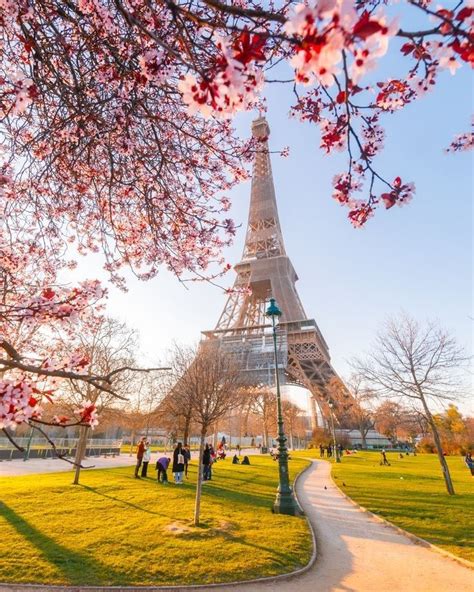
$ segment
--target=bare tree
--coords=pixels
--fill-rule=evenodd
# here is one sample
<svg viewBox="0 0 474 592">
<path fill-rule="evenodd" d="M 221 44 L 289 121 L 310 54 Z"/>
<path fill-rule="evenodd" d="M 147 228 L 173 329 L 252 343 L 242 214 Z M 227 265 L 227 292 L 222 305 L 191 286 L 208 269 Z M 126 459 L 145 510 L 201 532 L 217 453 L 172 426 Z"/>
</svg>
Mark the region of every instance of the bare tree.
<svg viewBox="0 0 474 592">
<path fill-rule="evenodd" d="M 294 449 L 294 436 L 300 437 L 303 430 L 302 419 L 302 410 L 294 403 L 288 400 L 282 400 L 282 410 L 286 431 L 289 438 L 289 445 L 291 449 Z"/>
<path fill-rule="evenodd" d="M 366 449 L 367 445 L 366 437 L 368 433 L 374 426 L 373 410 L 369 407 L 376 397 L 376 393 L 365 384 L 363 376 L 353 373 L 345 383 L 352 396 L 352 405 L 350 409 L 351 420 L 355 428 L 360 432 L 362 441 L 362 447 Z"/>
<path fill-rule="evenodd" d="M 262 427 L 263 437 L 263 445 L 267 447 L 269 444 L 269 436 L 270 432 L 276 434 L 277 429 L 276 422 L 277 413 L 276 408 L 276 396 L 272 391 L 267 388 L 256 387 L 246 389 L 246 393 L 251 413 L 258 417 Z"/>
<path fill-rule="evenodd" d="M 202 485 L 202 463 L 205 439 L 211 426 L 226 415 L 231 410 L 239 406 L 242 383 L 242 374 L 231 355 L 222 353 L 214 343 L 205 343 L 196 348 L 175 346 L 172 365 L 177 381 L 175 386 L 169 396 L 175 398 L 178 405 L 187 405 L 191 406 L 193 419 L 200 427 L 200 445 L 194 517 L 194 525 L 199 526 Z"/>
<path fill-rule="evenodd" d="M 105 392 L 93 384 L 88 382 L 71 381 L 64 387 L 63 399 L 70 408 L 80 405 L 87 401 L 95 405 L 99 414 L 112 405 L 117 405 L 117 394 L 123 399 L 128 399 L 135 375 L 134 369 L 136 365 L 134 357 L 137 349 L 136 332 L 130 329 L 122 322 L 105 316 L 101 321 L 91 327 L 79 336 L 80 347 L 90 361 L 88 372 L 94 375 L 109 375 L 119 369 L 125 368 L 123 372 L 118 373 L 114 385 L 115 394 Z M 90 430 L 90 426 L 81 426 L 78 444 L 76 451 L 74 484 L 79 484 L 80 471 L 85 453 Z"/>
<path fill-rule="evenodd" d="M 130 386 L 129 401 L 122 420 L 122 425 L 130 430 L 130 446 L 129 455 L 132 455 L 137 434 L 144 431 L 147 437 L 153 421 L 159 421 L 161 422 L 163 418 L 163 413 L 161 409 L 161 403 L 164 399 L 170 388 L 170 379 L 168 373 L 162 373 L 152 372 L 144 374 L 137 374 L 132 377 L 132 382 Z"/>
<path fill-rule="evenodd" d="M 451 496 L 455 493 L 447 463 L 444 457 L 440 436 L 430 408 L 430 403 L 434 401 L 441 402 L 454 399 L 461 395 L 461 380 L 459 372 L 468 360 L 463 350 L 452 336 L 432 321 L 423 326 L 405 313 L 396 318 L 387 321 L 383 330 L 378 334 L 373 351 L 365 360 L 358 360 L 354 364 L 357 369 L 379 394 L 410 401 L 423 413 L 432 433 L 447 490 Z"/>
</svg>

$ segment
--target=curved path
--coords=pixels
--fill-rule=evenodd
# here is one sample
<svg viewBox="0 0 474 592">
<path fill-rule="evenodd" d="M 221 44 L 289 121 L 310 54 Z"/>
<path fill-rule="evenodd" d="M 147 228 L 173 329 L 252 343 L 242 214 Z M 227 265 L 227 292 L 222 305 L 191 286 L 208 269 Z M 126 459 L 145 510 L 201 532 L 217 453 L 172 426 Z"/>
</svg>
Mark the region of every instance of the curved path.
<svg viewBox="0 0 474 592">
<path fill-rule="evenodd" d="M 439 592 L 474 592 L 474 571 L 428 548 L 416 544 L 393 528 L 378 521 L 348 501 L 330 479 L 331 464 L 324 461 L 313 461 L 312 467 L 303 474 L 297 483 L 298 497 L 315 529 L 318 549 L 318 558 L 314 565 L 302 575 L 291 578 L 257 583 L 209 587 L 196 587 L 195 590 L 214 592 Z M 79 587 L 0 585 L 0 591 L 25 592 L 39 589 L 43 592 L 50 590 L 81 590 Z M 90 587 L 87 592 L 108 590 L 106 588 Z M 116 587 L 108 591 L 118 592 L 132 589 Z M 144 586 L 134 590 L 144 592 L 154 590 Z M 179 591 L 187 588 L 174 587 L 161 589 Z M 284 532 L 282 532 L 282 544 L 284 544 Z"/>
<path fill-rule="evenodd" d="M 330 476 L 331 465 L 324 461 L 314 461 L 313 466 L 300 479 L 297 485 L 299 499 L 316 532 L 318 558 L 313 567 L 303 575 L 283 581 L 219 588 L 215 590 L 251 592 L 410 592 L 474 592 L 474 571 L 428 548 L 416 544 L 393 528 L 378 521 L 348 501 L 333 483 Z"/>
</svg>

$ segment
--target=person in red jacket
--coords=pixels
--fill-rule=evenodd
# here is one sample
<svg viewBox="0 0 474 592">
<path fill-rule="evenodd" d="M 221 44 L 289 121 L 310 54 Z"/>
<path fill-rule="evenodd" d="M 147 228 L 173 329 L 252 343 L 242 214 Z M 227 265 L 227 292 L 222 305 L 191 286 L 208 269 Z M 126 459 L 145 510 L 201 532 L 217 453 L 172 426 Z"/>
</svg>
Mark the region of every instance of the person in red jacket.
<svg viewBox="0 0 474 592">
<path fill-rule="evenodd" d="M 143 460 L 143 456 L 145 451 L 145 442 L 146 438 L 144 435 L 140 440 L 137 450 L 137 461 L 135 469 L 135 478 L 140 478 L 138 474 L 141 465 Z"/>
</svg>

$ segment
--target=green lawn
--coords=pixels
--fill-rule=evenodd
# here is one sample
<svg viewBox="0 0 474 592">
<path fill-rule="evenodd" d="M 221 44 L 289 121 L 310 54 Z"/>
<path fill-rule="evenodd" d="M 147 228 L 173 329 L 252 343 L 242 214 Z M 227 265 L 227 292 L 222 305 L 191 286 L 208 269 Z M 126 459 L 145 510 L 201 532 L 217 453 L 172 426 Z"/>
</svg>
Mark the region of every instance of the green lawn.
<svg viewBox="0 0 474 592">
<path fill-rule="evenodd" d="M 447 457 L 448 463 L 456 492 L 456 496 L 447 496 L 439 463 L 435 455 L 427 454 L 399 458 L 398 453 L 387 453 L 391 466 L 379 466 L 380 453 L 372 452 L 362 452 L 352 456 L 344 456 L 342 463 L 333 465 L 333 477 L 342 490 L 362 506 L 410 532 L 462 558 L 474 561 L 474 531 L 473 527 L 474 507 L 474 480 L 465 466 L 462 457 Z"/>
<path fill-rule="evenodd" d="M 192 527 L 196 473 L 195 462 L 191 465 L 190 480 L 182 486 L 157 484 L 155 479 L 134 480 L 132 468 L 83 471 L 81 486 L 71 486 L 72 474 L 66 473 L 3 478 L 0 483 L 0 582 L 23 582 L 83 585 L 153 585 L 222 582 L 277 574 L 291 571 L 306 564 L 311 556 L 311 535 L 305 519 L 271 514 L 271 507 L 277 484 L 277 464 L 268 457 L 251 457 L 252 466 L 232 465 L 230 458 L 214 466 L 213 481 L 203 485 L 202 528 Z M 290 462 L 291 478 L 307 465 L 307 461 L 295 459 Z"/>
</svg>

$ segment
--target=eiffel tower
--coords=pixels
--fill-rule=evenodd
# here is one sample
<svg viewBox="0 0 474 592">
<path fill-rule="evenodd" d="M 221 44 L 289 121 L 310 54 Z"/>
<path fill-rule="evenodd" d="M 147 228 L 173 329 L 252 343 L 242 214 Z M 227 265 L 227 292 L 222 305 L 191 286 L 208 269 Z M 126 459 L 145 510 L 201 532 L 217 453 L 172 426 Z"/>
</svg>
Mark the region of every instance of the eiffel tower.
<svg viewBox="0 0 474 592">
<path fill-rule="evenodd" d="M 268 145 L 269 127 L 265 118 L 260 117 L 252 123 L 252 133 L 257 145 L 252 178 L 250 207 L 245 244 L 241 261 L 234 268 L 237 275 L 235 283 L 216 326 L 213 330 L 203 332 L 204 341 L 219 340 L 221 348 L 237 356 L 243 371 L 248 373 L 248 382 L 256 385 L 273 384 L 275 365 L 270 325 L 265 313 L 270 296 L 275 298 L 282 312 L 278 328 L 278 370 L 282 383 L 299 385 L 308 389 L 312 395 L 311 418 L 312 428 L 317 426 L 316 404 L 320 407 L 322 418 L 327 417 L 328 382 L 338 376 L 331 365 L 328 347 L 315 320 L 308 318 L 295 287 L 298 277 L 290 260 L 286 253 L 279 219 Z"/>
</svg>

